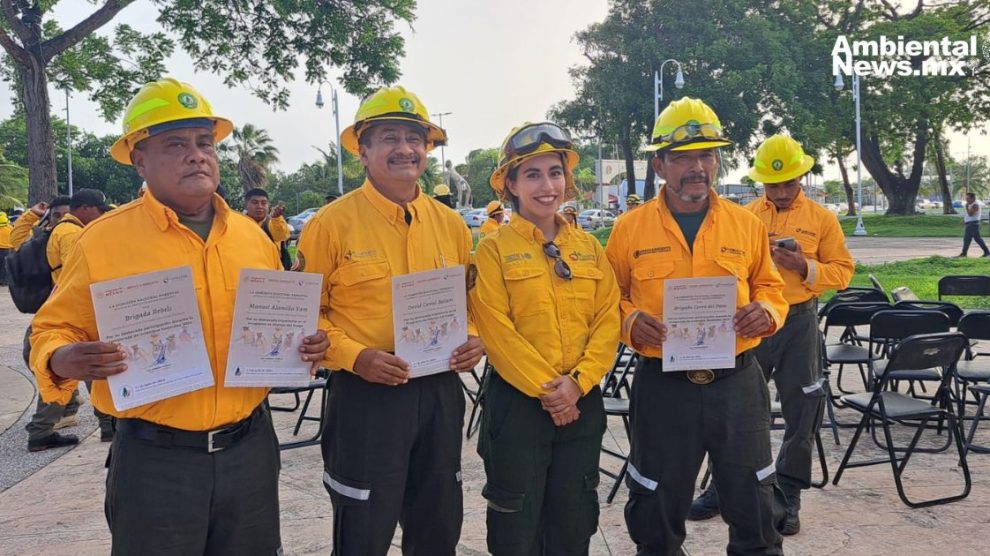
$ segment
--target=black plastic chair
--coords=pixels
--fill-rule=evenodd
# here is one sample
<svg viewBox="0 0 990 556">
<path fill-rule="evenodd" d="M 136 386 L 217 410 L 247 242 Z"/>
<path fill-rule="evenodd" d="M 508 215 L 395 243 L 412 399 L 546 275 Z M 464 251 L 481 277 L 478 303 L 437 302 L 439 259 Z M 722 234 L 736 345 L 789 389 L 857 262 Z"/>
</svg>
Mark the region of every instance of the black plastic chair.
<svg viewBox="0 0 990 556">
<path fill-rule="evenodd" d="M 273 406 L 269 400 L 269 406 L 272 411 L 294 411 L 300 407 L 300 394 L 306 392 L 306 397 L 293 430 L 293 437 L 298 435 L 303 422 L 308 421 L 318 422 L 317 431 L 314 436 L 304 440 L 279 443 L 279 450 L 286 450 L 318 444 L 325 429 L 325 418 L 332 372 L 327 369 L 320 369 L 314 379 L 307 386 L 293 387 L 280 387 L 272 388 L 268 395 L 293 394 L 296 402 L 292 408 L 281 406 Z M 319 415 L 314 417 L 307 414 L 312 399 L 316 391 L 320 391 L 321 401 Z"/>
<path fill-rule="evenodd" d="M 912 300 L 897 301 L 894 305 L 894 309 L 906 309 L 935 310 L 945 313 L 949 320 L 949 327 L 956 327 L 964 312 L 957 304 L 947 301 Z"/>
<path fill-rule="evenodd" d="M 973 440 L 979 424 L 983 419 L 981 418 L 983 414 L 988 397 L 990 397 L 990 384 L 981 384 L 970 387 L 970 391 L 974 393 L 977 397 L 977 408 L 965 443 L 964 452 L 964 457 L 970 451 L 981 453 L 986 453 L 990 452 L 990 448 L 974 444 Z"/>
<path fill-rule="evenodd" d="M 967 347 L 965 359 L 957 364 L 955 377 L 956 387 L 956 398 L 959 405 L 958 411 L 961 418 L 966 420 L 965 411 L 969 393 L 976 395 L 977 411 L 972 417 L 974 433 L 978 421 L 983 420 L 983 407 L 986 398 L 981 398 L 977 385 L 985 390 L 985 383 L 990 382 L 990 352 L 978 351 L 972 351 L 973 342 L 978 340 L 983 341 L 990 340 L 990 311 L 974 311 L 967 314 L 960 319 L 957 330 L 966 336 L 970 343 Z M 990 453 L 990 447 L 974 445 L 969 448 L 976 453 Z"/>
<path fill-rule="evenodd" d="M 891 350 L 886 372 L 879 375 L 871 392 L 843 396 L 842 401 L 849 407 L 862 413 L 862 417 L 833 480 L 833 485 L 838 485 L 845 468 L 890 463 L 899 497 L 909 507 L 918 508 L 960 500 L 969 495 L 972 483 L 966 457 L 961 423 L 952 411 L 950 382 L 957 362 L 964 351 L 967 341 L 964 335 L 958 332 L 916 335 L 904 339 Z M 914 452 L 927 422 L 933 419 L 947 419 L 950 437 L 955 440 L 959 456 L 958 465 L 963 469 L 964 489 L 960 494 L 915 502 L 907 497 L 902 480 L 904 470 Z M 925 369 L 938 368 L 942 374 L 939 386 L 931 403 L 889 390 L 891 371 Z M 886 442 L 887 458 L 854 462 L 849 461 L 863 431 L 872 422 L 878 422 L 882 428 Z M 905 424 L 919 422 L 911 440 L 900 458 L 895 450 L 890 428 L 891 423 Z"/>
<path fill-rule="evenodd" d="M 612 367 L 602 380 L 603 401 L 606 417 L 618 417 L 622 419 L 627 439 L 631 439 L 631 435 L 629 423 L 630 403 L 628 397 L 630 392 L 629 379 L 630 374 L 635 367 L 639 357 L 632 349 L 620 343 Z M 600 472 L 615 481 L 605 501 L 610 504 L 614 499 L 622 483 L 627 471 L 628 463 L 628 454 L 607 447 L 603 444 L 600 451 L 623 462 L 617 473 L 600 466 Z M 627 398 L 621 397 L 625 391 Z"/>
<path fill-rule="evenodd" d="M 841 381 L 845 365 L 856 365 L 860 373 L 865 388 L 870 389 L 866 374 L 866 367 L 871 361 L 869 348 L 858 344 L 856 340 L 849 337 L 850 330 L 855 331 L 856 326 L 868 326 L 874 313 L 892 308 L 888 302 L 842 302 L 831 304 L 824 313 L 823 346 L 822 350 L 825 372 L 829 377 L 832 364 L 838 365 L 836 388 L 843 393 L 851 393 L 842 388 Z M 830 329 L 842 328 L 839 342 L 830 344 L 827 339 Z"/>
<path fill-rule="evenodd" d="M 990 276 L 984 275 L 950 275 L 939 278 L 938 285 L 938 299 L 942 300 L 944 296 L 990 296 Z"/>
<path fill-rule="evenodd" d="M 466 429 L 465 435 L 466 439 L 470 439 L 479 429 L 481 421 L 481 415 L 483 408 L 485 392 L 489 375 L 494 370 L 486 355 L 484 362 L 482 374 L 479 378 L 473 369 L 470 373 L 478 385 L 476 390 L 469 389 L 462 381 L 462 384 L 468 396 L 472 406 Z"/>
</svg>

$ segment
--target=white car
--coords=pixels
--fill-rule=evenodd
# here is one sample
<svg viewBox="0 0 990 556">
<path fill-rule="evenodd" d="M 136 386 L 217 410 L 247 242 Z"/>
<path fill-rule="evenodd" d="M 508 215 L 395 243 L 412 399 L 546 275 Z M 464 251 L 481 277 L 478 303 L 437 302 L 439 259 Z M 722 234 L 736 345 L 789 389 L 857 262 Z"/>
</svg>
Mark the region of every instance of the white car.
<svg viewBox="0 0 990 556">
<path fill-rule="evenodd" d="M 614 214 L 604 209 L 587 209 L 578 214 L 577 221 L 578 225 L 583 229 L 588 230 L 596 230 L 603 227 L 613 226 L 616 217 Z"/>
<path fill-rule="evenodd" d="M 471 210 L 463 214 L 463 218 L 466 224 L 471 228 L 480 227 L 488 218 L 485 208 L 480 208 Z"/>
</svg>

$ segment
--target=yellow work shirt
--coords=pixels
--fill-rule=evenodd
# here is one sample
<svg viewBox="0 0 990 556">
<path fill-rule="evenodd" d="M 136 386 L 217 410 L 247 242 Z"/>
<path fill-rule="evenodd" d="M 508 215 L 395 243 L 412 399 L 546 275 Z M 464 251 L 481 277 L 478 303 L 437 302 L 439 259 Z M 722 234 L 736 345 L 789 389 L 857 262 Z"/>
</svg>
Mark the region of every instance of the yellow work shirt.
<svg viewBox="0 0 990 556">
<path fill-rule="evenodd" d="M 766 226 L 771 238 L 794 237 L 806 258 L 808 266 L 807 278 L 802 279 L 800 273 L 783 268 L 778 269 L 785 283 L 783 294 L 788 303 L 793 305 L 818 297 L 827 290 L 839 290 L 847 288 L 854 272 L 854 262 L 847 248 L 844 235 L 836 216 L 810 199 L 801 191 L 787 210 L 780 211 L 764 196 L 748 204 L 746 208 L 755 214 Z"/>
<path fill-rule="evenodd" d="M 471 235 L 459 214 L 421 192 L 407 206 L 412 224 L 406 224 L 404 208 L 384 197 L 367 179 L 360 188 L 323 207 L 304 227 L 298 245 L 297 270 L 324 274 L 321 302 L 321 328 L 328 331 L 330 346 L 325 363 L 331 369 L 352 371 L 358 356 L 366 347 L 394 353 L 394 339 L 392 313 L 392 277 L 417 272 L 470 263 Z M 468 334 L 477 335 L 474 325 L 468 322 Z"/>
<path fill-rule="evenodd" d="M 197 431 L 215 429 L 245 419 L 265 399 L 268 388 L 227 388 L 223 387 L 235 299 L 241 268 L 281 269 L 277 250 L 255 222 L 232 211 L 219 196 L 213 196 L 215 214 L 210 234 L 205 243 L 196 233 L 180 223 L 177 214 L 154 198 L 149 191 L 137 200 L 122 206 L 93 222 L 83 230 L 63 269 L 61 281 L 33 320 L 31 364 L 43 399 L 47 402 L 67 403 L 72 393 L 67 380 L 56 375 L 49 368 L 50 357 L 58 348 L 77 342 L 99 340 L 90 293 L 90 284 L 185 265 L 191 266 L 206 345 L 215 381 L 214 386 L 122 411 L 115 409 L 105 380 L 94 381 L 91 395 L 94 406 L 102 412 L 121 418 L 137 418 L 180 429 Z"/>
<path fill-rule="evenodd" d="M 12 249 L 13 247 L 10 238 L 13 227 L 7 222 L 0 226 L 0 249 Z"/>
<path fill-rule="evenodd" d="M 642 355 L 660 358 L 661 348 L 633 345 L 630 334 L 637 315 L 642 311 L 663 321 L 663 283 L 665 279 L 698 277 L 735 276 L 737 280 L 737 309 L 754 302 L 760 303 L 773 321 L 768 336 L 781 327 L 788 311 L 788 305 L 782 294 L 784 283 L 771 258 L 766 228 L 760 220 L 744 208 L 727 201 L 720 200 L 714 190 L 709 191 L 709 208 L 696 236 L 692 252 L 666 203 L 664 185 L 655 198 L 616 222 L 605 250 L 615 272 L 620 291 L 621 340 Z M 759 345 L 761 339 L 736 337 L 736 355 Z"/>
<path fill-rule="evenodd" d="M 32 236 L 32 231 L 41 218 L 30 210 L 25 212 L 14 222 L 10 238 L 10 242 L 13 249 L 17 249 Z"/>
<path fill-rule="evenodd" d="M 58 284 L 61 271 L 64 264 L 77 241 L 85 225 L 77 218 L 71 214 L 67 213 L 62 218 L 52 229 L 46 248 L 46 257 L 49 264 L 52 269 L 51 276 L 53 284 Z"/>
<path fill-rule="evenodd" d="M 492 218 L 488 218 L 485 222 L 483 222 L 479 229 L 479 239 L 484 238 L 498 230 L 501 226 L 501 220 L 497 220 Z"/>
<path fill-rule="evenodd" d="M 544 253 L 543 246 L 546 241 L 542 231 L 525 219 L 514 213 L 508 225 L 479 243 L 475 255 L 477 270 L 476 284 L 470 291 L 472 314 L 484 341 L 489 358 L 501 377 L 521 392 L 533 398 L 548 392 L 542 385 L 564 374 L 572 374 L 585 394 L 598 385 L 613 363 L 617 346 L 620 322 L 617 307 L 619 292 L 612 269 L 599 242 L 594 237 L 571 226 L 558 215 L 559 231 L 555 241 L 572 273 L 572 280 L 561 279 L 554 270 L 555 261 Z"/>
<path fill-rule="evenodd" d="M 268 227 L 268 231 L 277 248 L 281 248 L 282 242 L 287 240 L 291 237 L 289 226 L 283 215 L 278 217 L 270 218 L 262 222 L 262 228 L 267 223 Z"/>
</svg>

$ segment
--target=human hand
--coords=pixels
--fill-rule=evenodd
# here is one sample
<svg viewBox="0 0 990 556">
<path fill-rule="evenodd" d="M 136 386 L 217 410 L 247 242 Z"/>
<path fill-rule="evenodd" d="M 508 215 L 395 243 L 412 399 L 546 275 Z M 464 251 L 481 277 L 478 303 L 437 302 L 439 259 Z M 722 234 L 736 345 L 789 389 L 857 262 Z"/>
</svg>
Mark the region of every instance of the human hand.
<svg viewBox="0 0 990 556">
<path fill-rule="evenodd" d="M 370 348 L 366 348 L 360 352 L 355 362 L 353 372 L 368 382 L 390 385 L 398 385 L 407 383 L 410 377 L 410 365 L 402 359 L 385 351 Z"/>
<path fill-rule="evenodd" d="M 285 213 L 285 209 L 286 209 L 285 205 L 280 201 L 273 209 L 271 215 L 274 218 L 282 217 Z"/>
<path fill-rule="evenodd" d="M 39 218 L 43 216 L 49 207 L 47 203 L 43 202 L 39 202 L 31 207 L 30 210 L 33 213 Z"/>
<path fill-rule="evenodd" d="M 667 331 L 667 327 L 657 319 L 643 312 L 639 312 L 634 321 L 631 331 L 631 339 L 634 346 L 651 347 L 660 347 L 662 343 L 666 341 Z"/>
<path fill-rule="evenodd" d="M 52 355 L 49 361 L 49 367 L 58 377 L 80 380 L 101 380 L 109 376 L 121 373 L 127 369 L 126 359 L 128 354 L 123 347 L 116 344 L 97 341 L 79 342 L 60 347 Z"/>
<path fill-rule="evenodd" d="M 753 302 L 738 309 L 733 318 L 733 324 L 736 334 L 742 337 L 747 338 L 759 337 L 770 329 L 772 322 L 769 315 L 762 305 L 757 302 Z"/>
<path fill-rule="evenodd" d="M 808 264 L 803 252 L 800 247 L 795 251 L 793 251 L 771 244 L 771 255 L 773 260 L 777 266 L 799 273 L 804 279 L 807 276 Z"/>
<path fill-rule="evenodd" d="M 468 336 L 468 341 L 455 349 L 451 356 L 450 363 L 450 368 L 457 372 L 463 372 L 472 370 L 482 358 L 485 352 L 485 346 L 479 337 L 475 336 Z"/>
<path fill-rule="evenodd" d="M 575 406 L 577 402 L 582 396 L 581 390 L 573 378 L 563 375 L 556 378 L 550 382 L 542 385 L 544 389 L 548 390 L 548 393 L 540 395 L 541 403 L 544 409 L 552 413 L 557 413 L 562 411 L 571 406 Z"/>
<path fill-rule="evenodd" d="M 325 359 L 326 352 L 330 346 L 330 342 L 326 332 L 322 330 L 318 330 L 315 334 L 305 337 L 302 344 L 298 350 L 302 353 L 301 358 L 304 361 L 312 361 L 310 372 L 311 376 L 315 376 L 321 365 L 322 360 Z"/>
</svg>

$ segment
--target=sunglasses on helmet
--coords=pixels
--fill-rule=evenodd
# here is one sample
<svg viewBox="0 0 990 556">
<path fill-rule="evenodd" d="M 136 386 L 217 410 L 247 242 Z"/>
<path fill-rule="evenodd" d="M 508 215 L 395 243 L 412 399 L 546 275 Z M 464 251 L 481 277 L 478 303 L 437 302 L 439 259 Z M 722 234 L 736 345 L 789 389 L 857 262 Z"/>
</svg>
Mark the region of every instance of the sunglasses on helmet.
<svg viewBox="0 0 990 556">
<path fill-rule="evenodd" d="M 654 139 L 653 144 L 665 142 L 674 143 L 680 143 L 697 139 L 724 139 L 721 129 L 712 124 L 708 123 L 701 124 L 697 123 L 689 123 L 676 128 L 670 133 Z"/>
<path fill-rule="evenodd" d="M 503 164 L 509 160 L 535 151 L 542 144 L 548 144 L 556 148 L 572 148 L 573 142 L 568 133 L 563 129 L 555 124 L 548 122 L 530 124 L 525 126 L 516 132 L 509 140 L 504 149 L 501 163 Z"/>
</svg>

